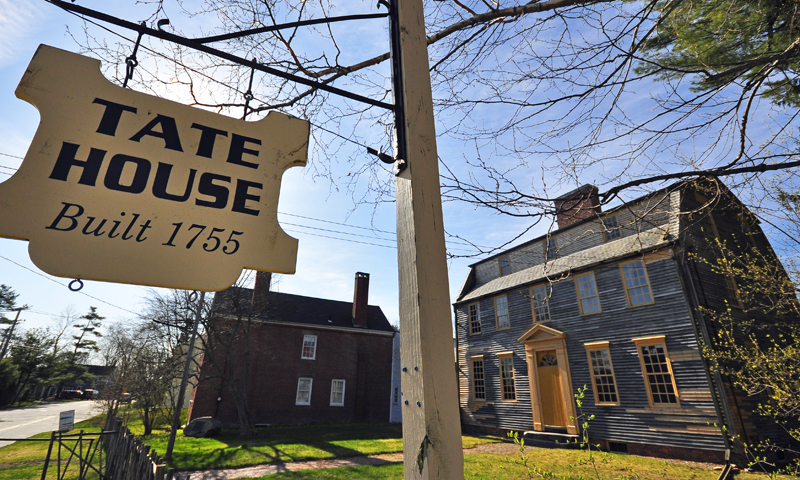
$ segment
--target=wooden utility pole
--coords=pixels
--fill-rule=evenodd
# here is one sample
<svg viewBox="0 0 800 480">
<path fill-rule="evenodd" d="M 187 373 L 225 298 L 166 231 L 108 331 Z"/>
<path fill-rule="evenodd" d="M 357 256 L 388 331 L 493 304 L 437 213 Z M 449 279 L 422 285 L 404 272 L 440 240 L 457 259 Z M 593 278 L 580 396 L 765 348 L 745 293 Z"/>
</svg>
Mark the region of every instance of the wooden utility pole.
<svg viewBox="0 0 800 480">
<path fill-rule="evenodd" d="M 400 309 L 401 367 L 405 479 L 463 479 L 463 457 L 455 370 L 449 289 L 436 140 L 423 5 L 422 0 L 393 0 L 400 46 L 392 55 L 399 55 L 401 81 L 396 85 L 395 100 L 403 114 L 398 117 L 396 150 L 406 162 L 406 168 L 396 177 L 396 195 Z"/>
</svg>

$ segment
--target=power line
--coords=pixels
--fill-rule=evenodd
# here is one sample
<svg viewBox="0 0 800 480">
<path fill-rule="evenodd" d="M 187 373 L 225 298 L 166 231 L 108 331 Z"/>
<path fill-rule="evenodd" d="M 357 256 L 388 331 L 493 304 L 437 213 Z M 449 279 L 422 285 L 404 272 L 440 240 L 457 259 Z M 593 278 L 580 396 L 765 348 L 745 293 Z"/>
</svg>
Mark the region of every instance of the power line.
<svg viewBox="0 0 800 480">
<path fill-rule="evenodd" d="M 279 214 L 291 217 L 300 218 L 307 220 L 342 226 L 351 228 L 392 235 L 396 235 L 396 232 L 383 230 L 371 227 L 366 227 L 328 220 L 301 215 L 288 213 L 278 211 Z M 347 235 L 365 238 L 381 241 L 396 242 L 396 239 L 390 239 L 363 235 L 335 230 L 324 229 L 322 228 L 286 222 L 281 225 L 285 225 L 333 233 Z M 476 247 L 466 242 L 451 241 L 447 242 L 451 244 L 461 245 L 477 249 Z M 450 247 L 449 250 L 469 251 L 462 248 L 454 247 Z M 349 240 L 335 237 L 326 236 L 323 238 L 329 238 L 345 241 Z M 16 172 L 16 168 L 0 166 Z M 12 175 L 1 171 L 0 174 Z M 312 234 L 305 232 L 297 232 L 303 233 Z M 392 246 L 387 248 L 396 248 Z M 377 245 L 373 244 L 366 243 L 370 245 Z"/>
<path fill-rule="evenodd" d="M 18 263 L 4 256 L 0 255 L 0 259 L 1 258 L 20 267 L 44 278 L 57 284 L 66 287 L 68 286 L 50 277 L 25 266 Z M 138 316 L 139 314 L 124 308 L 101 299 L 97 297 L 93 296 L 81 291 L 75 292 L 81 294 L 105 304 Z"/>
<path fill-rule="evenodd" d="M 22 157 L 5 153 L 0 152 L 0 155 L 8 157 L 15 158 L 19 159 L 24 160 L 24 157 Z"/>
<path fill-rule="evenodd" d="M 391 242 L 396 242 L 396 239 L 388 239 L 377 237 L 372 237 L 365 235 L 363 235 L 335 230 L 332 230 L 309 226 L 291 223 L 287 222 L 283 222 L 282 225 L 287 225 L 297 227 L 304 228 L 321 231 L 332 233 L 342 234 L 375 240 Z"/>
<path fill-rule="evenodd" d="M 370 227 L 365 227 L 347 224 L 345 223 L 337 222 L 299 215 L 282 212 L 278 212 L 279 214 L 294 217 L 321 222 L 345 226 L 352 228 L 354 228 L 366 230 L 394 235 L 396 235 L 396 232 L 390 231 L 386 231 Z"/>
<path fill-rule="evenodd" d="M 314 236 L 331 239 L 361 244 L 376 246 L 385 248 L 396 249 L 396 246 L 390 246 L 371 243 L 354 240 L 346 239 L 324 235 L 311 233 L 288 229 L 284 231 L 295 233 Z"/>
</svg>

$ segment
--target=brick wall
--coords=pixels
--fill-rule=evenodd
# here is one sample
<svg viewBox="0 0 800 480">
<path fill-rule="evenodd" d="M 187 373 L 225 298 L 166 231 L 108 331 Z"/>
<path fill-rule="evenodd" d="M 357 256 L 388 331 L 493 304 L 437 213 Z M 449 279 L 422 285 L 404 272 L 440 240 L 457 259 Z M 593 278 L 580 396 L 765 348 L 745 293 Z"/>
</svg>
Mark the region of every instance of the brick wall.
<svg viewBox="0 0 800 480">
<path fill-rule="evenodd" d="M 322 329 L 300 324 L 293 326 L 261 324 L 252 327 L 249 337 L 251 354 L 250 377 L 247 383 L 249 406 L 254 424 L 289 424 L 367 422 L 389 422 L 392 349 L 392 337 L 355 331 L 349 332 Z M 213 416 L 230 425 L 237 423 L 237 410 L 229 389 L 216 380 L 201 382 L 194 393 L 190 418 Z M 310 405 L 295 405 L 299 377 L 313 378 Z M 330 406 L 331 384 L 334 379 L 345 379 L 344 406 Z M 316 355 L 314 360 L 300 359 L 304 335 L 317 335 Z M 207 377 L 214 371 L 209 365 L 204 365 L 201 373 Z M 244 352 L 244 340 L 240 340 L 240 348 Z M 236 360 L 241 361 L 243 355 L 237 353 Z"/>
</svg>

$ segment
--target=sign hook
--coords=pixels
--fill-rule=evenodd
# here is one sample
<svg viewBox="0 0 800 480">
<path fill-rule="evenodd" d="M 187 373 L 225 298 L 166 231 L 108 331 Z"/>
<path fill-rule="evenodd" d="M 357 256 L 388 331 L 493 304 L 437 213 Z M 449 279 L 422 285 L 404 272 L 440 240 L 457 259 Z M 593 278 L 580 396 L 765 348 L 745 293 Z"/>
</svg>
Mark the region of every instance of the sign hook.
<svg viewBox="0 0 800 480">
<path fill-rule="evenodd" d="M 68 287 L 71 291 L 76 292 L 80 291 L 84 286 L 84 283 L 79 279 L 75 279 L 69 283 Z M 77 286 L 73 286 L 73 285 L 77 283 Z"/>
<path fill-rule="evenodd" d="M 251 67 L 251 71 L 249 81 L 248 90 L 244 94 L 245 103 L 244 106 L 244 111 L 243 115 L 242 120 L 245 120 L 248 113 L 250 100 L 251 101 L 254 97 L 252 93 L 252 88 L 255 68 Z M 251 62 L 256 63 L 259 61 L 255 58 Z"/>
<path fill-rule="evenodd" d="M 142 28 L 139 32 L 132 54 L 126 58 L 126 75 L 123 84 L 123 88 L 127 88 L 128 81 L 132 79 L 135 67 L 138 65 L 138 61 L 136 57 L 140 42 L 144 34 L 144 29 Z M 146 27 L 146 22 L 142 21 L 140 25 L 142 27 Z M 158 25 L 161 27 L 161 24 Z"/>
</svg>

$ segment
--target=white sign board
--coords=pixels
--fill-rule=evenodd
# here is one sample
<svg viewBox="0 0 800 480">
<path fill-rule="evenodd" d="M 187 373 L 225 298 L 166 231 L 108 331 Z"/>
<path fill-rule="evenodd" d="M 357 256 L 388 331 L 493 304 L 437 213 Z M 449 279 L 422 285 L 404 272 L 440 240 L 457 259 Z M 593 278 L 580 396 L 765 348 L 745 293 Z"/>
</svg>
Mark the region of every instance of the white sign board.
<svg viewBox="0 0 800 480">
<path fill-rule="evenodd" d="M 72 410 L 60 412 L 59 427 L 58 432 L 66 432 L 72 430 L 74 427 L 74 423 L 75 411 Z"/>
<path fill-rule="evenodd" d="M 0 185 L 0 237 L 28 240 L 31 259 L 41 270 L 62 277 L 209 291 L 221 290 L 235 283 L 243 268 L 281 273 L 295 273 L 298 241 L 284 233 L 277 221 L 278 198 L 283 171 L 306 163 L 310 123 L 274 111 L 255 123 L 243 121 L 115 86 L 101 75 L 100 61 L 41 44 L 16 89 L 16 96 L 38 107 L 42 120 L 21 166 L 12 177 Z"/>
</svg>

